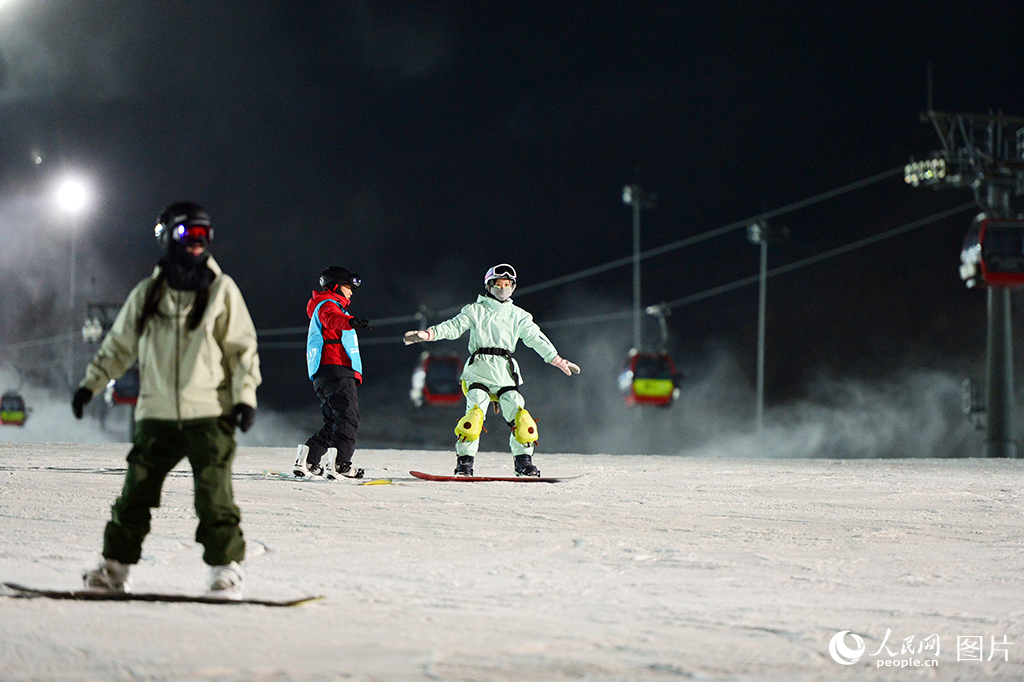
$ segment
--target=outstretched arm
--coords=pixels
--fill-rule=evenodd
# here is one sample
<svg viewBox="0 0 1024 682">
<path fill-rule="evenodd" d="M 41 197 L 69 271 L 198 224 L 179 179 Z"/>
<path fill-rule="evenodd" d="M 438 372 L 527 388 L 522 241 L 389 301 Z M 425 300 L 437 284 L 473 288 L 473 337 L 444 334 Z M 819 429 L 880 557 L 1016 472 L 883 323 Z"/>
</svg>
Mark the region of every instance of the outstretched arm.
<svg viewBox="0 0 1024 682">
<path fill-rule="evenodd" d="M 432 326 L 425 330 L 415 330 L 406 332 L 403 336 L 403 342 L 407 345 L 423 342 L 428 342 L 440 339 L 454 340 L 459 338 L 472 327 L 472 321 L 467 311 L 471 310 L 472 304 L 463 308 L 461 312 L 450 319 Z"/>
<path fill-rule="evenodd" d="M 561 370 L 567 375 L 576 374 L 580 372 L 579 366 L 560 357 L 554 346 L 533 320 L 531 315 L 527 315 L 522 322 L 521 337 L 526 345 L 532 348 L 546 361 Z"/>
</svg>

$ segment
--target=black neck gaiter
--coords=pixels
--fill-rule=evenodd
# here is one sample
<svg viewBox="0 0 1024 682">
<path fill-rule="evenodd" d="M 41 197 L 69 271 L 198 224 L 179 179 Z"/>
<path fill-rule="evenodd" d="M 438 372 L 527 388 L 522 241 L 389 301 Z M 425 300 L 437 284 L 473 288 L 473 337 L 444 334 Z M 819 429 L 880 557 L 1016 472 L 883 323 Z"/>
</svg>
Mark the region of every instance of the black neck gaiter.
<svg viewBox="0 0 1024 682">
<path fill-rule="evenodd" d="M 193 256 L 182 248 L 172 245 L 168 252 L 158 263 L 166 275 L 168 284 L 172 289 L 186 291 L 198 291 L 208 289 L 216 274 L 206 265 L 210 255 L 206 250 L 198 256 Z"/>
</svg>

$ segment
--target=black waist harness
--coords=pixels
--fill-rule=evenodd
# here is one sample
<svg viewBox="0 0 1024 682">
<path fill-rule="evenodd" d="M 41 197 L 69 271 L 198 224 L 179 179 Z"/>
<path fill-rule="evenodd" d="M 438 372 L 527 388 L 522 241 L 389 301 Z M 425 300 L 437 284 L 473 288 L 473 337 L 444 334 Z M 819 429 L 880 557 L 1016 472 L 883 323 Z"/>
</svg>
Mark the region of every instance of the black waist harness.
<svg viewBox="0 0 1024 682">
<path fill-rule="evenodd" d="M 516 372 L 511 352 L 507 349 L 494 347 L 482 347 L 473 352 L 470 357 L 467 364 L 472 364 L 478 355 L 493 355 L 503 357 L 506 359 L 510 375 L 515 383 L 515 388 L 517 391 L 520 381 Z"/>
</svg>

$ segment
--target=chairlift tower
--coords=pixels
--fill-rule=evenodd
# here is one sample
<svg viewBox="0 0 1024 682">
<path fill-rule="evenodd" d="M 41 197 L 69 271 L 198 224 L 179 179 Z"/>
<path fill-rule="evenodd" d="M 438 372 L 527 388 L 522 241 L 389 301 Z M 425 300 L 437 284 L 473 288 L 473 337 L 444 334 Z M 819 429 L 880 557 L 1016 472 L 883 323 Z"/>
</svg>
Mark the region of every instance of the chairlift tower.
<svg viewBox="0 0 1024 682">
<path fill-rule="evenodd" d="M 633 247 L 633 348 L 637 350 L 641 349 L 641 300 L 640 243 L 641 209 L 645 208 L 649 209 L 654 207 L 656 203 L 656 195 L 652 193 L 645 193 L 638 184 L 623 187 L 622 199 L 624 203 L 632 207 Z"/>
<path fill-rule="evenodd" d="M 1001 113 L 973 114 L 938 112 L 931 108 L 930 83 L 928 110 L 921 114 L 921 121 L 932 123 L 943 145 L 930 159 L 909 163 L 905 168 L 905 181 L 915 187 L 923 185 L 934 189 L 971 188 L 982 213 L 975 221 L 1015 218 L 1010 197 L 1024 195 L 1024 118 L 1006 116 Z M 1011 313 L 1011 290 L 1014 286 L 1003 281 L 991 282 L 981 278 L 987 285 L 986 435 L 984 457 L 1018 457 L 1014 413 L 1014 390 Z M 985 250 L 980 238 L 973 255 L 968 254 L 967 243 L 962 257 L 966 267 L 960 270 L 969 287 L 977 280 L 972 267 L 985 258 Z"/>
</svg>

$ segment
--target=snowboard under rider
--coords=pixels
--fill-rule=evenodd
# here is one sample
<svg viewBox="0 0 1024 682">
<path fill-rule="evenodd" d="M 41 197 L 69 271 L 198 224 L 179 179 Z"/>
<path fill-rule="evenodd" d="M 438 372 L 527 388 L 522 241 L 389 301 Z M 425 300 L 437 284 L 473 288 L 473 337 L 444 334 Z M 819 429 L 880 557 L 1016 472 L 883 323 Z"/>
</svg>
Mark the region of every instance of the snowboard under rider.
<svg viewBox="0 0 1024 682">
<path fill-rule="evenodd" d="M 359 276 L 342 267 L 330 266 L 322 272 L 319 279 L 320 291 L 313 291 L 306 308 L 310 321 L 307 337 L 307 372 L 320 403 L 324 422 L 323 427 L 303 444 L 299 445 L 292 473 L 297 477 L 336 479 L 340 476 L 362 478 L 363 469 L 351 469 L 360 417 L 357 388 L 362 381 L 362 366 L 356 329 L 371 330 L 368 320 L 351 316 L 347 311 L 354 293 L 362 285 Z"/>
<path fill-rule="evenodd" d="M 208 596 L 224 599 L 241 600 L 245 543 L 231 483 L 232 465 L 236 450 L 235 427 L 247 432 L 255 420 L 257 386 L 261 383 L 256 331 L 237 284 L 223 272 L 207 250 L 214 236 L 210 217 L 202 207 L 192 202 L 170 204 L 158 217 L 155 234 L 165 252 L 151 275 L 136 285 L 124 303 L 71 401 L 74 416 L 81 420 L 84 407 L 109 382 L 122 376 L 138 358 L 140 378 L 132 447 L 127 457 L 127 469 L 121 494 L 114 503 L 104 533 L 102 563 L 82 576 L 87 589 L 116 592 L 129 591 L 129 568 L 140 560 L 142 545 L 150 530 L 151 509 L 159 506 L 164 478 L 183 458 L 188 458 L 194 478 L 194 505 L 199 521 L 195 537 L 204 546 L 203 561 L 211 567 Z"/>
<path fill-rule="evenodd" d="M 469 330 L 468 348 L 471 355 L 465 365 L 461 379 L 468 409 L 455 428 L 457 464 L 454 474 L 458 476 L 471 476 L 488 403 L 493 402 L 512 431 L 509 441 L 517 476 L 540 476 L 540 471 L 531 460 L 538 437 L 537 425 L 524 406 L 525 401 L 520 389 L 522 382 L 519 366 L 512 356 L 520 339 L 546 362 L 553 365 L 568 375 L 581 372 L 579 366 L 560 357 L 555 347 L 533 320 L 532 315 L 512 302 L 511 296 L 516 286 L 517 277 L 515 269 L 510 264 L 500 264 L 488 269 L 483 280 L 485 292 L 454 317 L 423 330 L 405 332 L 403 341 L 406 345 L 443 339 L 456 340 Z"/>
</svg>

